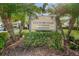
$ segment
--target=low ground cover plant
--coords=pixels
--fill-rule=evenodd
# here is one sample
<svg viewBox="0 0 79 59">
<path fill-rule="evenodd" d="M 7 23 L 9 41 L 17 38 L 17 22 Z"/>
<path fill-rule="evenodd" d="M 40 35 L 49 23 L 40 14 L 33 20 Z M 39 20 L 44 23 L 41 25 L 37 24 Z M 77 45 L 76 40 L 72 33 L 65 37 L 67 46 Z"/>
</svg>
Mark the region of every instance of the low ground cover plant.
<svg viewBox="0 0 79 59">
<path fill-rule="evenodd" d="M 23 34 L 25 35 L 24 42 L 24 43 L 26 47 L 31 47 L 29 46 L 33 47 L 46 46 L 56 48 L 56 49 L 60 49 L 62 46 L 62 42 L 61 35 L 59 33 L 55 32 L 30 32 Z"/>
</svg>

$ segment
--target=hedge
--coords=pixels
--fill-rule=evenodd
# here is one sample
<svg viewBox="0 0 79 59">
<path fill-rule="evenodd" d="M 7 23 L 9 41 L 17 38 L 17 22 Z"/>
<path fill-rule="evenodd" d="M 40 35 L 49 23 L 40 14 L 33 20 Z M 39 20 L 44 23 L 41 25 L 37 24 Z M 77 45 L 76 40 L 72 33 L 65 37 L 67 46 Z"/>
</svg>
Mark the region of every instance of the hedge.
<svg viewBox="0 0 79 59">
<path fill-rule="evenodd" d="M 9 36 L 8 32 L 0 32 L 0 48 L 3 48 L 5 43 Z"/>
<path fill-rule="evenodd" d="M 24 33 L 25 37 L 24 39 L 24 43 L 26 47 L 34 47 L 45 46 L 52 47 L 58 49 L 62 48 L 62 44 L 60 43 L 62 43 L 61 36 L 59 33 L 55 32 L 27 32 L 29 33 Z"/>
</svg>

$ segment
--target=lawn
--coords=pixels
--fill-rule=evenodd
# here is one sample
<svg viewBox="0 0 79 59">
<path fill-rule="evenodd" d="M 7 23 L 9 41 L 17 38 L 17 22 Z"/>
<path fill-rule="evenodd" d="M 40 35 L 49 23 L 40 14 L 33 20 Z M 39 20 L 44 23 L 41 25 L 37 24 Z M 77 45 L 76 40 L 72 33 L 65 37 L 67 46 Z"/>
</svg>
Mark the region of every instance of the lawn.
<svg viewBox="0 0 79 59">
<path fill-rule="evenodd" d="M 72 30 L 71 35 L 72 37 L 73 35 L 75 39 L 79 39 L 79 31 L 75 30 Z M 68 30 L 66 29 L 64 29 L 64 30 L 64 31 L 66 35 Z"/>
<path fill-rule="evenodd" d="M 76 37 L 75 38 L 75 39 L 79 39 L 79 31 L 75 30 L 72 30 L 71 35 L 72 36 Z M 28 30 L 23 30 L 22 33 L 28 33 L 30 31 Z M 16 36 L 19 32 L 19 29 L 17 29 L 15 30 Z M 64 28 L 64 32 L 66 35 L 68 30 L 66 28 L 65 30 Z"/>
</svg>

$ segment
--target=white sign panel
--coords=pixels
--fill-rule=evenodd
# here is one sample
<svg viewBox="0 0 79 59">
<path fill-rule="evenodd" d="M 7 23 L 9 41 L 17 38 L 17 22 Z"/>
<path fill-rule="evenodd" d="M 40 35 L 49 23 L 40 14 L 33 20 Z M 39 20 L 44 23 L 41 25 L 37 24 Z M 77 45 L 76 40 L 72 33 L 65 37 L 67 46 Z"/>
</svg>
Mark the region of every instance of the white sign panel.
<svg viewBox="0 0 79 59">
<path fill-rule="evenodd" d="M 55 30 L 56 28 L 55 29 L 55 24 L 54 20 L 49 20 L 45 19 L 47 20 L 43 19 L 42 20 L 38 19 L 40 20 L 32 20 L 31 23 L 31 30 Z"/>
</svg>

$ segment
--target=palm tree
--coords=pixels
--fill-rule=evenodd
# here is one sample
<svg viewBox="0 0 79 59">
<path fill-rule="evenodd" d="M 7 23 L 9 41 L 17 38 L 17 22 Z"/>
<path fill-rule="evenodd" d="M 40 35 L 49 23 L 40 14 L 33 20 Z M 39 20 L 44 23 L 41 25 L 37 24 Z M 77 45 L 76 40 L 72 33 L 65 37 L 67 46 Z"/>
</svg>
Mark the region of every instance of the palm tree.
<svg viewBox="0 0 79 59">
<path fill-rule="evenodd" d="M 30 17 L 37 17 L 36 13 L 40 13 L 41 11 L 41 9 L 34 4 L 18 4 L 19 9 L 18 7 L 17 11 L 19 11 L 12 16 L 15 17 L 15 18 L 20 20 L 21 22 L 20 29 L 20 33 L 19 31 L 20 35 L 21 36 L 22 36 L 21 33 L 24 27 L 25 27 L 26 17 L 30 19 L 28 19 L 28 22 L 29 20 L 28 25 L 30 25 L 30 23 L 32 18 Z M 30 30 L 30 26 L 29 26 L 29 30 Z M 28 8 L 28 6 L 29 6 L 29 7 Z M 17 17 L 16 18 L 16 16 L 17 16 Z"/>
<path fill-rule="evenodd" d="M 0 7 L 0 13 L 2 20 L 3 23 L 6 29 L 9 33 L 11 38 L 9 39 L 13 39 L 11 40 L 15 41 L 15 37 L 12 23 L 12 15 L 14 14 L 21 13 L 22 14 L 20 18 L 21 18 L 21 28 L 20 28 L 22 32 L 22 30 L 24 25 L 26 13 L 29 17 L 36 14 L 33 12 L 39 12 L 40 8 L 37 7 L 33 4 L 18 4 L 12 3 L 14 4 L 5 3 L 7 4 L 0 4 L 1 9 Z M 28 6 L 29 6 L 29 7 L 28 8 Z"/>
<path fill-rule="evenodd" d="M 57 4 L 57 6 L 53 5 L 51 6 L 53 7 L 48 9 L 48 10 L 51 15 L 52 15 L 52 14 L 56 16 L 54 16 L 56 20 L 56 33 L 59 29 L 61 32 L 63 40 L 64 38 L 65 40 L 64 30 L 63 32 L 62 24 L 60 20 L 60 18 L 63 14 L 64 12 L 64 8 L 62 13 L 60 8 L 63 6 L 61 4 Z"/>
<path fill-rule="evenodd" d="M 59 26 L 59 27 L 61 30 L 62 36 L 64 39 L 64 47 L 66 51 L 67 49 L 67 42 L 68 44 L 67 40 L 69 39 L 70 35 L 71 32 L 73 27 L 76 20 L 74 20 L 78 17 L 79 13 L 78 15 L 79 7 L 78 8 L 79 4 L 58 4 L 58 6 L 54 7 L 56 6 L 53 6 L 54 10 L 53 9 L 54 14 L 58 15 L 57 16 L 56 23 L 60 25 L 56 25 L 58 26 Z M 70 18 L 69 23 L 68 32 L 66 36 L 65 37 L 63 30 L 62 25 L 59 19 L 61 15 L 62 16 L 66 14 L 70 14 L 71 16 L 71 20 Z M 68 52 L 68 51 L 67 50 L 67 52 Z"/>
<path fill-rule="evenodd" d="M 11 14 L 15 12 L 16 8 L 16 4 L 10 4 L 4 3 L 6 4 L 1 3 L 3 4 L 0 4 L 0 12 L 1 10 L 0 15 L 2 19 L 2 21 L 6 29 L 9 33 L 11 38 L 9 39 L 13 39 L 11 40 L 15 41 L 15 37 L 14 33 L 13 28 L 11 17 Z"/>
<path fill-rule="evenodd" d="M 77 4 L 75 3 L 73 4 L 69 4 L 65 5 L 65 9 L 67 9 L 69 14 L 71 15 L 71 19 L 69 21 L 69 26 L 67 35 L 67 39 L 69 39 L 69 37 L 73 28 L 76 21 L 76 17 L 77 19 L 79 14 L 78 13 L 79 9 L 78 5 L 79 6 L 78 2 Z"/>
</svg>

